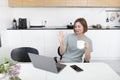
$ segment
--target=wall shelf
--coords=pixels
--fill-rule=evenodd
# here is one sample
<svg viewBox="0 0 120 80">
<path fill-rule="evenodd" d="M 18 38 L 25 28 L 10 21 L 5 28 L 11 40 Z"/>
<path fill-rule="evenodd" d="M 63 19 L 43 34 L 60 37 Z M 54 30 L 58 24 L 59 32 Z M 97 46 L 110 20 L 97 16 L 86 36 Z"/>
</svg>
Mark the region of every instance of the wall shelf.
<svg viewBox="0 0 120 80">
<path fill-rule="evenodd" d="M 120 10 L 104 10 L 107 12 L 120 12 Z"/>
</svg>

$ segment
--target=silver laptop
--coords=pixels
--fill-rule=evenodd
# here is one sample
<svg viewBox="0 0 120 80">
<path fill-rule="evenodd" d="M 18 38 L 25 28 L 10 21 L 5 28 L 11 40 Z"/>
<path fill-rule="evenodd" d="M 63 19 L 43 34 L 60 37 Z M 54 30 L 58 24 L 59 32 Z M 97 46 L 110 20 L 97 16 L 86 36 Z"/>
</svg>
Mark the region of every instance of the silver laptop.
<svg viewBox="0 0 120 80">
<path fill-rule="evenodd" d="M 55 58 L 49 57 L 48 57 L 40 55 L 29 53 L 28 54 L 31 60 L 34 67 L 45 70 L 51 72 L 56 73 L 58 73 L 67 65 L 56 63 L 57 62 L 53 59 Z"/>
</svg>

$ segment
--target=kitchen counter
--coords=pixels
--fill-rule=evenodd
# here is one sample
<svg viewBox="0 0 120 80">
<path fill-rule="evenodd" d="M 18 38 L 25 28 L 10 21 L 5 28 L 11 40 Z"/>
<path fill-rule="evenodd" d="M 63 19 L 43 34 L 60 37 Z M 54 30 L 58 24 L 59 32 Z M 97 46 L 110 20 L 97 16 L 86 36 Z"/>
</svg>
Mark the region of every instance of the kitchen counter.
<svg viewBox="0 0 120 80">
<path fill-rule="evenodd" d="M 120 28 L 112 28 L 108 29 L 104 28 L 98 29 L 94 28 L 90 28 L 87 30 L 120 30 Z"/>
<path fill-rule="evenodd" d="M 17 29 L 9 28 L 6 30 L 71 30 L 73 29 L 61 28 L 34 28 L 22 29 Z M 104 28 L 100 29 L 92 28 L 88 28 L 88 30 L 120 30 L 120 28 L 112 28 L 108 29 Z"/>
<path fill-rule="evenodd" d="M 22 29 L 15 29 L 9 28 L 6 30 L 71 30 L 73 29 L 61 28 L 34 28 Z"/>
</svg>

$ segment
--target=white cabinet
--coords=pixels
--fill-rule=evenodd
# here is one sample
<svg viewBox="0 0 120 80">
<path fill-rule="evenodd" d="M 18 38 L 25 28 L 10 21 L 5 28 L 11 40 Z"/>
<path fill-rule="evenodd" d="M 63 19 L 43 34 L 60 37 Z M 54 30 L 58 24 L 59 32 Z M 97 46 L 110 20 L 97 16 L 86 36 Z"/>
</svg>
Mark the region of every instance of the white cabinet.
<svg viewBox="0 0 120 80">
<path fill-rule="evenodd" d="M 85 34 L 92 40 L 93 46 L 93 52 L 91 53 L 92 57 L 93 58 L 97 58 L 95 57 L 99 58 L 103 58 L 107 57 L 108 53 L 108 42 L 107 35 L 108 35 L 106 30 L 90 30 Z"/>
<path fill-rule="evenodd" d="M 90 30 L 85 34 L 88 36 L 92 39 L 93 43 L 93 47 L 92 58 L 95 59 L 119 59 L 120 57 L 120 46 L 119 48 L 120 43 L 120 39 L 119 34 L 120 34 L 120 30 Z"/>
<path fill-rule="evenodd" d="M 58 46 L 59 48 L 59 44 L 58 35 L 59 31 L 63 31 L 66 36 L 67 34 L 73 32 L 73 30 L 45 30 L 45 40 L 44 38 L 45 42 L 45 55 L 48 56 L 52 56 L 50 57 L 57 56 L 59 57 L 57 52 Z"/>
<path fill-rule="evenodd" d="M 8 46 L 12 49 L 12 48 L 21 47 L 33 47 L 39 50 L 39 54 L 43 54 L 44 52 L 44 43 L 45 45 L 44 40 L 44 30 L 7 30 L 7 34 L 8 40 L 7 38 L 8 42 Z"/>
<path fill-rule="evenodd" d="M 39 54 L 44 54 L 44 43 L 45 45 L 44 38 L 44 30 L 22 30 L 21 33 L 21 38 L 22 42 L 21 46 L 26 46 L 33 47 L 39 50 Z"/>
<path fill-rule="evenodd" d="M 50 57 L 57 56 L 57 49 L 59 45 L 59 42 L 57 37 L 58 31 L 59 30 L 45 30 L 45 40 L 44 38 L 45 42 L 45 55 L 48 56 L 52 56 Z"/>
<path fill-rule="evenodd" d="M 116 59 L 120 58 L 120 46 L 119 48 L 120 42 L 119 43 L 120 39 L 120 36 L 119 38 L 120 30 L 87 30 L 89 31 L 85 34 L 92 40 L 93 44 L 93 52 L 91 53 L 92 57 L 92 59 Z M 45 55 L 53 57 L 51 56 L 58 56 L 57 53 L 57 49 L 59 45 L 58 37 L 57 36 L 59 32 L 59 31 L 63 31 L 65 35 L 70 34 L 68 33 L 73 33 L 73 30 L 45 30 Z"/>
<path fill-rule="evenodd" d="M 108 46 L 108 50 L 109 48 L 108 52 L 108 54 L 109 52 L 108 57 L 110 57 L 114 59 L 115 57 L 120 58 L 120 31 L 119 30 L 115 30 L 115 32 L 113 29 L 112 31 L 108 31 L 108 40 L 109 38 L 108 43 L 109 41 Z"/>
<path fill-rule="evenodd" d="M 39 54 L 40 54 L 52 57 L 57 56 L 58 56 L 57 50 L 59 45 L 59 41 L 57 36 L 59 32 L 59 31 L 63 31 L 65 35 L 70 34 L 68 33 L 73 33 L 73 30 L 7 30 L 7 40 L 9 40 L 5 42 L 7 42 L 6 46 L 10 48 L 13 48 L 23 46 L 28 46 L 37 48 L 39 50 Z M 89 31 L 85 34 L 91 39 L 92 39 L 93 45 L 93 52 L 91 53 L 92 57 L 92 59 L 119 59 L 120 57 L 120 40 L 119 33 L 120 35 L 120 30 L 87 30 Z"/>
<path fill-rule="evenodd" d="M 6 31 L 7 35 L 6 33 L 7 41 L 9 43 L 5 44 L 11 48 L 17 47 L 21 45 L 23 42 L 21 36 L 21 31 L 15 30 L 10 30 Z"/>
</svg>

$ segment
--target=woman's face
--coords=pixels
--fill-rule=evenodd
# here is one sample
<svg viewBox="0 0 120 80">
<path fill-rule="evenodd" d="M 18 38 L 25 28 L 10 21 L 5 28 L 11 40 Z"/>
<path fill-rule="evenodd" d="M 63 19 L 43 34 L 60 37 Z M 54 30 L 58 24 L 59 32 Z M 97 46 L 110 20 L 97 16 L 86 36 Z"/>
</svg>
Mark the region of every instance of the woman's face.
<svg viewBox="0 0 120 80">
<path fill-rule="evenodd" d="M 74 28 L 75 33 L 78 35 L 83 34 L 84 33 L 84 29 L 83 25 L 79 22 L 76 22 Z"/>
</svg>

